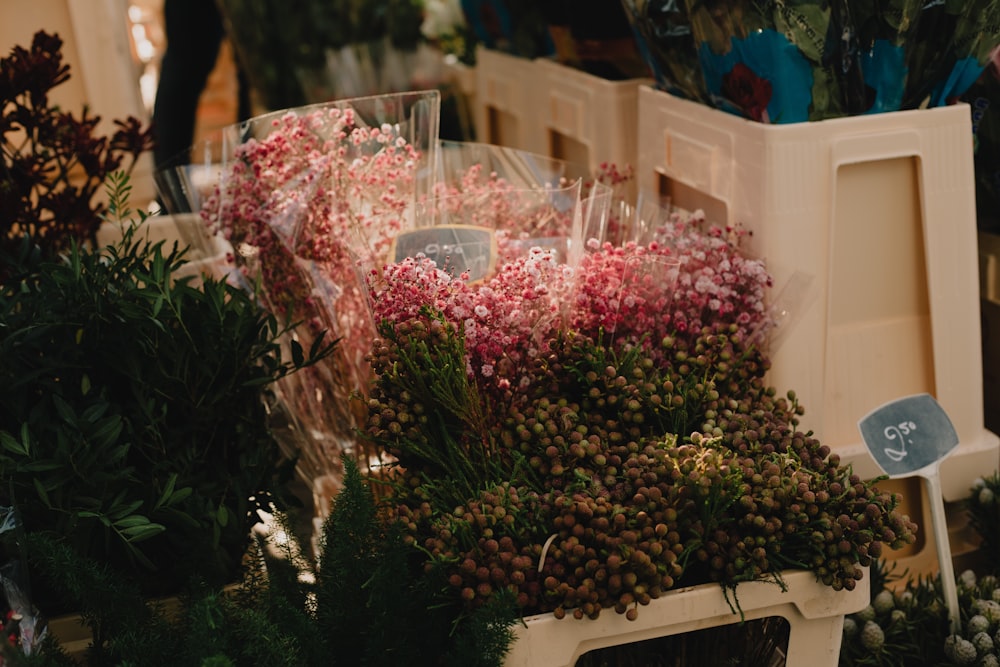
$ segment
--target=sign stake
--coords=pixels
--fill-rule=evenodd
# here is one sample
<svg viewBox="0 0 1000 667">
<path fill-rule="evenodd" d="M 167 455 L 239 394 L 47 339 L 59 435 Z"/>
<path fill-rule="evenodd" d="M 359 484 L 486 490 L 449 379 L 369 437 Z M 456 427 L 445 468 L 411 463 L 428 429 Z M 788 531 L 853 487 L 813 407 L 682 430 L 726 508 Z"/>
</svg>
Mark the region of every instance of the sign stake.
<svg viewBox="0 0 1000 667">
<path fill-rule="evenodd" d="M 930 506 L 931 526 L 936 547 L 943 592 L 948 609 L 952 633 L 961 632 L 961 618 L 939 470 L 941 461 L 951 453 L 959 442 L 951 420 L 933 397 L 925 393 L 901 398 L 880 406 L 859 420 L 858 426 L 865 444 L 875 461 L 890 479 L 915 476 L 922 478 Z"/>
</svg>

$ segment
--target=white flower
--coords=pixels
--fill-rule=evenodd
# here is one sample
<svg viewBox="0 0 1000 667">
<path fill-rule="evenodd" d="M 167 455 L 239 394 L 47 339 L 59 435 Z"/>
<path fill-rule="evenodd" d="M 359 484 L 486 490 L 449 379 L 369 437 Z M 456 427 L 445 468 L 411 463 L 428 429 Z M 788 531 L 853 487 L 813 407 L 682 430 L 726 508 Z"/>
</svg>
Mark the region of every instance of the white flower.
<svg viewBox="0 0 1000 667">
<path fill-rule="evenodd" d="M 855 614 L 857 619 L 863 621 L 871 621 L 875 619 L 876 613 L 874 607 L 870 604 Z"/>
<path fill-rule="evenodd" d="M 945 655 L 960 665 L 971 664 L 977 659 L 977 652 L 975 647 L 972 643 L 958 635 L 950 635 L 945 639 L 944 649 Z"/>
<path fill-rule="evenodd" d="M 465 21 L 460 0 L 426 0 L 424 7 L 424 18 L 420 29 L 422 34 L 428 39 L 432 40 L 455 33 L 458 26 L 464 25 Z"/>
<path fill-rule="evenodd" d="M 885 638 L 883 629 L 874 621 L 867 621 L 864 626 L 861 632 L 861 642 L 864 647 L 873 652 L 877 651 L 884 646 Z"/>
<path fill-rule="evenodd" d="M 966 628 L 968 635 L 975 635 L 982 632 L 987 632 L 990 627 L 990 622 L 988 618 L 980 614 L 976 614 L 970 618 L 967 622 Z"/>
<path fill-rule="evenodd" d="M 977 649 L 978 653 L 983 654 L 991 652 L 994 647 L 994 643 L 988 632 L 983 631 L 976 634 L 972 639 L 972 643 Z"/>
<path fill-rule="evenodd" d="M 882 614 L 886 613 L 893 609 L 895 605 L 894 597 L 892 592 L 888 590 L 883 590 L 877 594 L 872 603 L 873 607 L 877 613 Z"/>
</svg>

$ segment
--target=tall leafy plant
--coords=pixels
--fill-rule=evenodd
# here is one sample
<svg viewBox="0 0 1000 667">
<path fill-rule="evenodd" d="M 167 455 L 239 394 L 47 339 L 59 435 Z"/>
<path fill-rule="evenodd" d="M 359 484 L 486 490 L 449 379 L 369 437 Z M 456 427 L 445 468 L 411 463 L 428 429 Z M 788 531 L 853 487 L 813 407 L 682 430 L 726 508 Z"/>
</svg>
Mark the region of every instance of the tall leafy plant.
<svg viewBox="0 0 1000 667">
<path fill-rule="evenodd" d="M 134 227 L 127 227 L 121 241 L 99 251 L 72 244 L 65 261 L 46 260 L 25 241 L 20 258 L 5 264 L 10 278 L 0 283 L 0 494 L 0 506 L 16 507 L 26 533 L 48 533 L 73 548 L 79 557 L 105 562 L 149 594 L 172 592 L 193 574 L 220 583 L 235 578 L 246 545 L 256 503 L 281 494 L 290 462 L 282 460 L 268 424 L 268 386 L 277 379 L 320 360 L 334 347 L 322 337 L 307 351 L 292 340 L 290 359 L 282 356 L 280 343 L 291 330 L 263 311 L 253 295 L 226 282 L 206 277 L 200 285 L 174 275 L 183 262 L 183 251 L 139 240 Z M 127 178 L 116 174 L 109 187 L 112 214 L 126 219 Z"/>
</svg>

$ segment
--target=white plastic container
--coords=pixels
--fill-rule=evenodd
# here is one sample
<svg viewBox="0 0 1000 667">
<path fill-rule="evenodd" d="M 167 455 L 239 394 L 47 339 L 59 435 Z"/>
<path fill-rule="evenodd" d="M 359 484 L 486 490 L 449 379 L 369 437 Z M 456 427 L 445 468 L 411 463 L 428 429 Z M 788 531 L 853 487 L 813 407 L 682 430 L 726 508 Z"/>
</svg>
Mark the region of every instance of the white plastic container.
<svg viewBox="0 0 1000 667">
<path fill-rule="evenodd" d="M 934 395 L 954 424 L 961 443 L 940 468 L 945 500 L 965 498 L 975 477 L 997 469 L 1000 440 L 984 427 L 982 362 L 971 114 L 966 105 L 782 125 L 762 125 L 644 86 L 639 91 L 639 185 L 642 190 L 668 195 L 681 208 L 703 208 L 710 219 L 751 229 L 750 254 L 764 259 L 775 278 L 775 295 L 796 276 L 811 277 L 810 299 L 794 305 L 787 329 L 773 353 L 769 382 L 782 393 L 794 389 L 806 411 L 801 423 L 866 478 L 881 473 L 859 438 L 857 420 L 883 403 L 923 391 Z"/>
<path fill-rule="evenodd" d="M 540 113 L 534 95 L 533 75 L 535 71 L 532 60 L 489 49 L 479 45 L 476 52 L 476 88 L 474 116 L 478 142 L 541 153 L 541 147 L 538 142 Z"/>
<path fill-rule="evenodd" d="M 620 169 L 638 166 L 638 94 L 640 86 L 651 83 L 651 79 L 608 80 L 548 59 L 536 59 L 534 63 L 537 106 L 533 106 L 540 115 L 540 145 L 548 156 L 587 165 L 591 173 L 596 173 L 603 162 L 613 163 Z"/>
<path fill-rule="evenodd" d="M 514 627 L 516 639 L 504 663 L 505 667 L 572 667 L 579 657 L 590 651 L 741 622 L 740 615 L 733 612 L 720 585 L 712 583 L 671 591 L 645 606 L 640 606 L 637 620 L 631 621 L 611 610 L 603 610 L 597 620 L 568 618 L 556 619 L 552 613 L 530 617 Z M 867 573 L 853 592 L 837 591 L 817 581 L 811 571 L 790 571 L 783 574 L 787 592 L 770 582 L 751 582 L 739 584 L 736 592 L 745 620 L 779 616 L 787 620 L 790 628 L 786 657 L 786 665 L 808 665 L 812 667 L 836 667 L 839 659 L 844 616 L 862 610 L 870 601 L 870 579 Z"/>
</svg>

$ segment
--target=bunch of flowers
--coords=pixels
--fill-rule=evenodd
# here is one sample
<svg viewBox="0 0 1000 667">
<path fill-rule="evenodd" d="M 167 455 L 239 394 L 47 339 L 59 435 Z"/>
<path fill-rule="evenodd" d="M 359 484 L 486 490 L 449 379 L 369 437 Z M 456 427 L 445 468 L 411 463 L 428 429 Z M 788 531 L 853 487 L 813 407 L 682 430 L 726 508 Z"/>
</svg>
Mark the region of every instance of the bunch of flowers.
<svg viewBox="0 0 1000 667">
<path fill-rule="evenodd" d="M 428 137 L 436 136 L 436 91 L 356 99 L 264 115 L 234 130 L 250 139 L 237 143 L 223 169 L 217 186 L 200 211 L 212 229 L 222 234 L 235 248 L 234 260 L 249 285 L 254 285 L 269 311 L 289 322 L 304 322 L 295 335 L 307 349 L 327 331 L 343 341 L 336 355 L 279 388 L 292 417 L 301 422 L 303 467 L 313 479 L 331 471 L 338 475 L 341 452 L 354 448 L 356 418 L 349 395 L 367 387 L 369 370 L 364 359 L 373 330 L 363 279 L 364 268 L 381 262 L 397 233 L 413 225 L 413 206 L 419 191 L 418 171 L 435 160 Z"/>
<path fill-rule="evenodd" d="M 851 115 L 939 106 L 952 102 L 969 88 L 988 64 L 989 53 L 1000 41 L 997 18 L 1000 5 L 994 0 L 954 3 L 913 0 L 806 2 L 731 0 L 720 2 L 693 0 L 678 2 L 628 0 L 624 3 L 660 88 L 763 123 L 791 123 Z"/>
<path fill-rule="evenodd" d="M 442 180 L 435 185 L 430 201 L 425 202 L 420 211 L 427 218 L 451 224 L 466 224 L 493 229 L 497 245 L 497 262 L 501 264 L 513 261 L 529 252 L 532 247 L 544 245 L 556 250 L 560 261 L 566 261 L 571 241 L 577 232 L 579 207 L 583 184 L 582 180 L 561 177 L 554 182 L 525 186 L 496 171 L 488 171 L 482 163 L 475 163 L 459 169 L 450 180 Z"/>
<path fill-rule="evenodd" d="M 1000 665 L 1000 588 L 995 574 L 978 575 L 972 570 L 964 570 L 956 580 L 962 625 L 957 633 L 949 632 L 948 610 L 943 600 L 939 578 L 917 577 L 908 580 L 899 588 L 881 587 L 874 593 L 871 604 L 860 611 L 845 618 L 841 664 L 846 665 L 974 665 L 986 667 Z"/>
<path fill-rule="evenodd" d="M 897 666 L 939 664 L 944 661 L 943 642 L 948 632 L 948 610 L 944 603 L 939 577 L 915 576 L 900 582 L 905 575 L 896 574 L 896 565 L 877 559 L 871 570 L 872 575 L 871 602 L 860 611 L 845 617 L 840 662 L 844 667 L 874 665 Z"/>
<path fill-rule="evenodd" d="M 413 54 L 422 37 L 420 27 L 424 14 L 424 0 L 389 0 L 383 3 L 364 0 L 337 0 L 304 3 L 291 13 L 283 3 L 272 0 L 219 0 L 235 50 L 260 103 L 268 110 L 278 110 L 347 97 L 412 90 L 415 78 Z"/>
<path fill-rule="evenodd" d="M 368 436 L 393 460 L 388 513 L 403 523 L 410 541 L 427 554 L 426 567 L 443 573 L 457 601 L 476 609 L 501 591 L 514 591 L 521 611 L 595 617 L 608 608 L 635 619 L 638 606 L 681 584 L 718 581 L 730 589 L 741 581 L 770 577 L 780 583 L 783 568 L 809 568 L 834 589 L 851 589 L 883 547 L 898 548 L 913 541 L 915 525 L 895 511 L 899 499 L 858 478 L 813 437 L 796 429 L 800 408 L 792 392 L 783 398 L 763 381 L 769 363 L 759 342 L 770 318 L 762 300 L 770 279 L 761 264 L 741 256 L 737 233 L 677 215 L 655 233 L 660 242 L 619 246 L 594 243 L 577 268 L 562 266 L 552 251 L 536 250 L 500 267 L 494 276 L 475 284 L 418 257 L 387 266 L 372 287 L 379 335 L 370 357 L 375 378 L 368 400 Z M 674 278 L 627 280 L 627 262 L 663 259 Z"/>
<path fill-rule="evenodd" d="M 871 603 L 860 611 L 845 618 L 840 664 L 844 667 L 875 665 L 883 667 L 903 667 L 928 665 L 1000 665 L 1000 586 L 997 579 L 999 562 L 995 550 L 1000 529 L 994 492 L 1000 485 L 1000 474 L 975 480 L 964 501 L 970 525 L 981 540 L 980 551 L 956 579 L 959 627 L 953 632 L 940 576 L 896 574 L 896 564 L 878 560 L 873 563 L 872 574 Z"/>
<path fill-rule="evenodd" d="M 614 332 L 616 339 L 649 346 L 677 333 L 700 331 L 706 325 L 735 324 L 742 328 L 747 339 L 758 345 L 764 345 L 769 324 L 765 306 L 765 294 L 773 283 L 762 262 L 747 257 L 737 251 L 744 231 L 709 225 L 700 210 L 689 216 L 673 213 L 656 231 L 648 247 L 631 242 L 619 247 L 605 241 L 599 252 L 586 253 L 581 264 L 570 325 L 595 337 L 599 331 Z M 597 242 L 592 239 L 589 247 L 596 250 Z"/>
<path fill-rule="evenodd" d="M 962 625 L 961 632 L 947 635 L 942 648 L 951 665 L 966 665 L 975 664 L 987 667 L 1000 665 L 1000 587 L 996 576 L 990 575 L 979 577 L 971 570 L 965 570 L 958 579 L 959 598 L 962 609 Z"/>
</svg>

